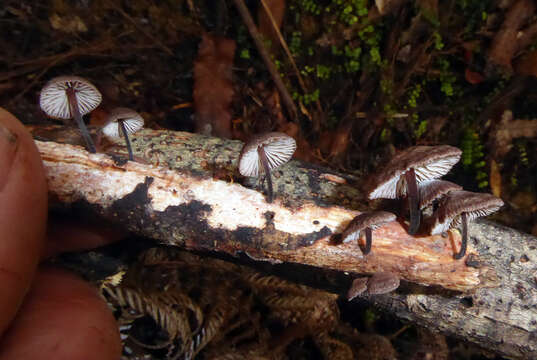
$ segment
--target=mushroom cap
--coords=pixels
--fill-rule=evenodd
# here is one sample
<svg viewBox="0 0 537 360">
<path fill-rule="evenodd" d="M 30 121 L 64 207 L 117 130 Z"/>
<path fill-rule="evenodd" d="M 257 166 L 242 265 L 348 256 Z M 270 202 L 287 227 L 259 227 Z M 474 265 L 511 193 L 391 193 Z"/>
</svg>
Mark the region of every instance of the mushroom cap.
<svg viewBox="0 0 537 360">
<path fill-rule="evenodd" d="M 359 295 L 363 293 L 367 290 L 367 283 L 369 279 L 366 277 L 361 277 L 353 280 L 352 284 L 348 291 L 347 296 L 347 300 L 350 301 L 357 297 Z"/>
<path fill-rule="evenodd" d="M 102 99 L 101 94 L 96 87 L 87 80 L 77 76 L 60 76 L 52 79 L 42 88 L 40 95 L 40 107 L 49 117 L 60 119 L 69 119 L 73 117 L 69 104 L 66 90 L 72 87 L 75 91 L 75 96 L 77 100 L 79 109 L 81 115 L 85 115 L 95 109 L 100 103 Z"/>
<path fill-rule="evenodd" d="M 396 274 L 389 272 L 377 272 L 370 277 L 367 283 L 367 287 L 369 295 L 382 294 L 387 293 L 395 290 L 399 287 L 400 283 L 400 278 Z"/>
<path fill-rule="evenodd" d="M 355 217 L 349 224 L 345 230 L 342 234 L 342 241 L 344 242 L 355 241 L 360 237 L 360 233 L 368 227 L 374 230 L 386 223 L 391 222 L 396 220 L 396 216 L 392 213 L 384 211 L 374 211 L 372 212 L 365 212 Z"/>
<path fill-rule="evenodd" d="M 457 191 L 449 194 L 441 204 L 437 211 L 433 214 L 431 232 L 432 235 L 439 234 L 459 225 L 461 222 L 461 217 L 462 213 L 466 213 L 468 221 L 472 220 L 479 217 L 486 216 L 499 210 L 504 204 L 502 200 L 491 194 L 481 193 L 477 193 L 466 191 Z"/>
<path fill-rule="evenodd" d="M 445 196 L 449 193 L 453 191 L 461 191 L 463 188 L 459 185 L 448 181 L 442 180 L 429 180 L 421 183 L 419 187 L 419 198 L 420 202 L 419 206 L 421 210 L 426 207 L 432 203 L 432 202 Z"/>
<path fill-rule="evenodd" d="M 144 124 L 144 120 L 142 116 L 138 113 L 132 109 L 119 107 L 112 110 L 108 115 L 106 124 L 102 128 L 101 130 L 105 136 L 113 138 L 118 138 L 123 136 L 119 121 L 123 121 L 126 130 L 129 135 L 134 133 L 138 131 L 143 128 Z"/>
<path fill-rule="evenodd" d="M 268 162 L 270 171 L 290 160 L 296 149 L 296 141 L 291 137 L 283 133 L 277 132 L 271 132 L 269 133 L 261 134 L 254 137 L 247 143 L 242 148 L 239 158 L 239 172 L 244 176 L 249 176 L 254 177 L 258 176 L 262 167 L 257 149 L 262 146 L 265 152 Z"/>
<path fill-rule="evenodd" d="M 440 145 L 438 146 L 415 146 L 404 150 L 392 158 L 376 176 L 372 178 L 372 183 L 376 186 L 369 194 L 369 199 L 384 198 L 396 198 L 406 195 L 406 185 L 403 174 L 412 168 L 414 169 L 418 185 L 424 181 L 436 179 L 444 175 L 459 161 L 462 151 L 455 147 L 447 145 Z"/>
</svg>

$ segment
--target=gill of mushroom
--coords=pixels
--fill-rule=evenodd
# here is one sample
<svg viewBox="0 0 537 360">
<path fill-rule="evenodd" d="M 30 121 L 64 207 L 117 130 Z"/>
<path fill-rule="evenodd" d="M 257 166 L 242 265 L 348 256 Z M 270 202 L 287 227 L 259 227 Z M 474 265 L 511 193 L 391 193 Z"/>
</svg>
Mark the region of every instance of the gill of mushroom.
<svg viewBox="0 0 537 360">
<path fill-rule="evenodd" d="M 107 117 L 107 121 L 101 130 L 104 135 L 111 138 L 119 138 L 123 135 L 127 148 L 130 162 L 134 160 L 134 156 L 128 134 L 133 134 L 143 128 L 144 120 L 141 115 L 132 109 L 119 107 L 112 110 Z"/>
<path fill-rule="evenodd" d="M 342 241 L 347 242 L 357 240 L 359 239 L 361 234 L 365 232 L 366 238 L 366 245 L 362 252 L 365 256 L 371 251 L 372 241 L 372 231 L 380 227 L 386 223 L 391 222 L 396 220 L 396 215 L 385 211 L 375 211 L 371 212 L 365 212 L 355 217 L 349 224 L 342 234 Z"/>
<path fill-rule="evenodd" d="M 296 149 L 296 143 L 293 138 L 283 133 L 275 132 L 271 132 L 258 135 L 254 137 L 244 145 L 239 156 L 239 172 L 244 176 L 256 177 L 260 175 L 262 168 L 267 182 L 267 202 L 271 204 L 273 197 L 273 193 L 272 182 L 270 172 L 290 160 Z"/>
<path fill-rule="evenodd" d="M 476 218 L 489 215 L 498 210 L 504 205 L 503 201 L 491 194 L 481 193 L 475 193 L 467 191 L 456 191 L 450 193 L 442 202 L 439 207 L 435 212 L 431 220 L 431 227 L 430 231 L 431 235 L 440 234 L 462 223 L 462 237 L 460 250 L 454 254 L 454 259 L 460 259 L 465 256 L 467 247 L 469 222 Z"/>
<path fill-rule="evenodd" d="M 89 113 L 99 105 L 102 99 L 101 95 L 97 88 L 86 79 L 76 76 L 60 76 L 52 79 L 42 88 L 40 95 L 40 107 L 49 117 L 60 119 L 69 119 L 74 118 L 86 143 L 88 151 L 92 153 L 96 153 L 96 148 L 86 127 L 83 120 L 83 115 Z"/>
<path fill-rule="evenodd" d="M 368 199 L 385 198 L 389 198 L 394 199 L 406 196 L 408 198 L 410 214 L 409 234 L 414 235 L 419 229 L 421 213 L 419 207 L 419 196 L 418 187 L 420 183 L 438 178 L 446 174 L 459 160 L 462 152 L 458 148 L 446 145 L 441 145 L 437 146 L 416 146 L 405 149 L 395 156 L 374 176 L 370 180 L 373 185 L 373 189 L 369 192 Z"/>
</svg>

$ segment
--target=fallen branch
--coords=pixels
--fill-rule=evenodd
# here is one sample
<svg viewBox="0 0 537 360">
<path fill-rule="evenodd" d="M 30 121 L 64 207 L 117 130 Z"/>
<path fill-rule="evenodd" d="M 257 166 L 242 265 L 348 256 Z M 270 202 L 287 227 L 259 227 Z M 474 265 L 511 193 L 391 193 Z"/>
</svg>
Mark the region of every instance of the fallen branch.
<svg viewBox="0 0 537 360">
<path fill-rule="evenodd" d="M 395 272 L 406 281 L 468 292 L 461 295 L 420 288 L 419 293 L 396 294 L 375 298 L 376 302 L 405 317 L 418 319 L 433 328 L 449 332 L 510 356 L 520 357 L 537 356 L 537 342 L 533 334 L 537 318 L 534 305 L 537 301 L 536 281 L 537 265 L 536 239 L 507 228 L 483 222 L 474 223 L 470 229 L 471 242 L 468 254 L 463 260 L 455 261 L 452 257 L 461 240 L 456 230 L 447 237 L 435 236 L 410 237 L 402 223 L 391 223 L 375 232 L 372 253 L 364 258 L 356 243 L 334 245 L 333 240 L 359 211 L 367 208 L 357 179 L 295 161 L 282 167 L 274 179 L 275 201 L 271 204 L 266 203 L 263 194 L 256 190 L 256 180 L 236 179 L 236 160 L 242 144 L 238 142 L 185 133 L 145 130 L 132 138 L 133 151 L 151 164 L 116 162 L 107 154 L 90 154 L 81 147 L 49 141 L 37 141 L 47 171 L 51 197 L 67 204 L 83 205 L 139 234 L 156 239 L 163 243 L 199 250 L 212 250 L 234 254 L 244 252 L 257 259 L 275 262 L 293 262 L 353 273 Z M 33 129 L 35 138 L 68 142 L 81 141 L 73 132 L 57 127 Z M 126 152 L 119 142 L 117 149 Z"/>
</svg>

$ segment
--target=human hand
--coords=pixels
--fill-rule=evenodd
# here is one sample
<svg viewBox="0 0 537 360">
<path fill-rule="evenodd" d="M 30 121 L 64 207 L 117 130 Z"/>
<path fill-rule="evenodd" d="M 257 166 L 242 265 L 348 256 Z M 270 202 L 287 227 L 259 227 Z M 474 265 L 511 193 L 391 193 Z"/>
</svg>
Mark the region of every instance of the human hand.
<svg viewBox="0 0 537 360">
<path fill-rule="evenodd" d="M 121 342 L 114 317 L 94 287 L 68 271 L 39 265 L 40 259 L 60 252 L 91 248 L 112 241 L 115 237 L 87 228 L 64 224 L 50 226 L 47 232 L 47 188 L 41 159 L 31 136 L 17 119 L 0 107 L 0 359 L 119 359 L 121 351 Z"/>
</svg>

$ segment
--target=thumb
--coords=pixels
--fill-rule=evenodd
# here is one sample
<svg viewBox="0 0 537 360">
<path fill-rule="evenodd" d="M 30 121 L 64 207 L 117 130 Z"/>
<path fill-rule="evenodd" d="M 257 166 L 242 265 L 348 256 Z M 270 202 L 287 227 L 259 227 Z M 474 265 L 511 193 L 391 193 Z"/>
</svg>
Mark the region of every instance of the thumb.
<svg viewBox="0 0 537 360">
<path fill-rule="evenodd" d="M 17 311 L 32 281 L 40 256 L 44 240 L 47 212 L 47 190 L 44 172 L 39 153 L 31 136 L 21 123 L 11 114 L 0 108 L 0 287 L 0 336 L 3 334 Z"/>
</svg>

